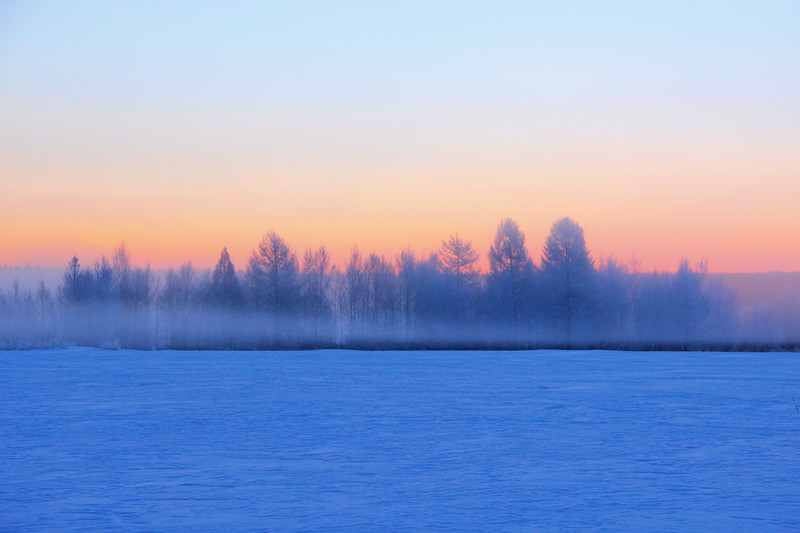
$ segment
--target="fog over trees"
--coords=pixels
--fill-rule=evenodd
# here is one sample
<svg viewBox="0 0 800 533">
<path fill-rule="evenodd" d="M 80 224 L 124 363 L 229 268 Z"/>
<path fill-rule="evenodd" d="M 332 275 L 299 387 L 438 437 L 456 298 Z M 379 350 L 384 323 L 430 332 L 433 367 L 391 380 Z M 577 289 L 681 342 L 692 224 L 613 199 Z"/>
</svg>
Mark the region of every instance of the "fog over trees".
<svg viewBox="0 0 800 533">
<path fill-rule="evenodd" d="M 212 271 L 197 271 L 190 262 L 162 273 L 134 266 L 125 243 L 89 265 L 76 257 L 68 258 L 60 284 L 52 290 L 42 280 L 34 290 L 22 290 L 16 281 L 0 291 L 0 347 L 21 348 L 75 345 L 153 349 L 238 349 L 336 347 L 369 348 L 529 348 L 544 347 L 670 349 L 716 349 L 798 347 L 800 338 L 771 307 L 743 307 L 719 276 L 707 274 L 705 264 L 681 259 L 674 272 L 641 272 L 635 260 L 628 265 L 612 257 L 596 261 L 589 253 L 581 226 L 568 217 L 553 223 L 537 265 L 515 220 L 502 219 L 488 250 L 489 272 L 481 273 L 478 268 L 479 254 L 472 242 L 454 233 L 442 241 L 440 249 L 424 257 L 408 249 L 394 258 L 362 252 L 355 246 L 343 270 L 335 268 L 325 247 L 297 252 L 278 233 L 270 232 L 257 244 L 244 268 L 237 270 L 225 247 Z"/>
</svg>

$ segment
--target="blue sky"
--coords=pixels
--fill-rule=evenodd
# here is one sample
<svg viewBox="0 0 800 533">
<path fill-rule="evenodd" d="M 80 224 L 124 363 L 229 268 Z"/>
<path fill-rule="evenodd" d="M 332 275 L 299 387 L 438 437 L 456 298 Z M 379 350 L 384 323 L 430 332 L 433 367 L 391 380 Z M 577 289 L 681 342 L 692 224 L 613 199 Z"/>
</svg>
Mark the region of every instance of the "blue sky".
<svg viewBox="0 0 800 533">
<path fill-rule="evenodd" d="M 784 228 L 800 226 L 800 216 L 789 199 L 800 193 L 797 148 L 800 144 L 800 3 L 792 2 L 353 3 L 331 2 L 212 3 L 208 2 L 8 2 L 0 6 L 0 108 L 3 176 L 2 222 L 17 234 L 0 241 L 1 262 L 57 262 L 70 249 L 93 255 L 124 239 L 147 260 L 175 262 L 180 254 L 211 263 L 224 244 L 244 258 L 263 232 L 274 228 L 301 247 L 326 243 L 341 255 L 355 242 L 391 254 L 406 246 L 434 249 L 449 232 L 460 231 L 483 249 L 502 216 L 515 217 L 534 243 L 540 243 L 554 219 L 568 214 L 584 225 L 598 255 L 640 256 L 646 265 L 668 268 L 684 254 L 707 257 L 713 270 L 791 269 L 800 263 L 800 239 Z M 210 235 L 201 242 L 194 227 Z M 56 219 L 71 221 L 53 230 Z"/>
</svg>

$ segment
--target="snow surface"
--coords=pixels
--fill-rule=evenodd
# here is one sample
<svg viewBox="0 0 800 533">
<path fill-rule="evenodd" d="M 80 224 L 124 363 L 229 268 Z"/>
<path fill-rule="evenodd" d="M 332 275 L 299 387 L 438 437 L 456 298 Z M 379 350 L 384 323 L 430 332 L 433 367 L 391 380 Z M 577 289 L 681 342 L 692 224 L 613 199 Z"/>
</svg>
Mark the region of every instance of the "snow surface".
<svg viewBox="0 0 800 533">
<path fill-rule="evenodd" d="M 800 416 L 792 397 L 800 399 L 800 354 L 573 352 L 371 352 L 337 351 L 281 352 L 140 352 L 77 349 L 0 353 L 0 529 L 13 531 L 140 530 L 498 530 L 568 529 L 651 530 L 788 530 L 800 528 Z"/>
</svg>

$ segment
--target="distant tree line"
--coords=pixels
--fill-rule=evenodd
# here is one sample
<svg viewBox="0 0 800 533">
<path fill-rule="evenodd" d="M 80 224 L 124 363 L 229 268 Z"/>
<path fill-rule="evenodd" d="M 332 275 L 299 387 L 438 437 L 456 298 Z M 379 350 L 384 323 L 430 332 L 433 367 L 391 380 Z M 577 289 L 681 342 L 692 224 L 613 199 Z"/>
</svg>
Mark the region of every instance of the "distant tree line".
<svg viewBox="0 0 800 533">
<path fill-rule="evenodd" d="M 582 227 L 568 217 L 554 222 L 537 265 L 528 252 L 524 234 L 512 218 L 501 221 L 488 253 L 489 273 L 478 272 L 479 255 L 471 243 L 455 233 L 444 240 L 438 252 L 422 257 L 407 249 L 394 259 L 353 249 L 344 269 L 335 268 L 325 247 L 305 251 L 301 259 L 279 234 L 268 232 L 253 251 L 244 271 L 238 272 L 225 248 L 212 272 L 198 272 L 190 262 L 159 276 L 149 268 L 133 267 L 126 245 L 119 245 L 110 260 L 104 256 L 88 267 L 73 256 L 54 295 L 42 281 L 35 291 L 21 291 L 17 285 L 0 293 L 0 347 L 31 347 L 70 344 L 105 347 L 189 349 L 248 349 L 334 347 L 373 348 L 509 348 L 572 347 L 668 349 L 771 347 L 799 342 L 782 336 L 767 317 L 742 316 L 734 294 L 719 279 L 707 274 L 704 263 L 693 266 L 683 258 L 675 272 L 640 272 L 638 267 L 607 258 L 596 265 L 587 248 Z"/>
</svg>

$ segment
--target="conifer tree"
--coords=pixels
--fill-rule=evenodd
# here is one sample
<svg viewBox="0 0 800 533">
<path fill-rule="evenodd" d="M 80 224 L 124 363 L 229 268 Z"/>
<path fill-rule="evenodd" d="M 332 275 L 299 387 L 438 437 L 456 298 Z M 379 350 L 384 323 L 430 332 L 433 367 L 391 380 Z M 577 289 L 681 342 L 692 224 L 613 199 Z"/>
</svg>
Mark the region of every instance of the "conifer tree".
<svg viewBox="0 0 800 533">
<path fill-rule="evenodd" d="M 543 282 L 547 297 L 548 314 L 564 335 L 568 344 L 572 342 L 575 327 L 580 320 L 582 326 L 587 327 L 586 320 L 592 306 L 592 300 L 595 294 L 595 271 L 593 261 L 587 249 L 582 227 L 566 216 L 554 223 L 545 243 L 541 264 Z"/>
<path fill-rule="evenodd" d="M 527 313 L 526 303 L 530 303 L 530 298 L 535 268 L 526 248 L 524 233 L 520 231 L 518 224 L 512 218 L 506 218 L 499 224 L 494 241 L 489 250 L 490 274 L 487 282 L 491 305 L 497 314 L 508 316 L 514 329 L 516 335 L 521 322 Z"/>
<path fill-rule="evenodd" d="M 209 301 L 214 305 L 236 308 L 241 306 L 243 297 L 240 284 L 236 274 L 235 268 L 230 258 L 227 248 L 225 246 L 221 253 L 220 258 L 213 271 L 209 293 Z"/>
</svg>

